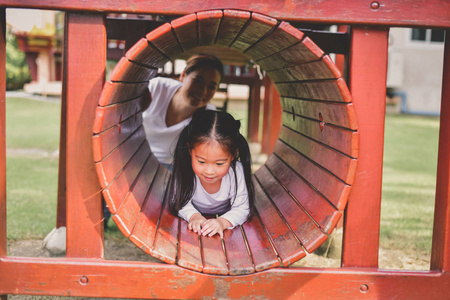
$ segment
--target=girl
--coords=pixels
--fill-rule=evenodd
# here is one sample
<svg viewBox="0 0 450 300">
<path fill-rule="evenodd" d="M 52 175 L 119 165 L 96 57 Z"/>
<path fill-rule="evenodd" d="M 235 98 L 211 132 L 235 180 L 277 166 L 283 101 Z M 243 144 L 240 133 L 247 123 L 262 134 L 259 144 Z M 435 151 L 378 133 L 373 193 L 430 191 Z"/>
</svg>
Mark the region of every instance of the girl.
<svg viewBox="0 0 450 300">
<path fill-rule="evenodd" d="M 199 110 L 193 114 L 191 122 L 182 131 L 175 149 L 174 166 L 173 173 L 170 185 L 169 206 L 172 213 L 183 218 L 189 223 L 188 228 L 198 234 L 212 236 L 218 233 L 223 239 L 223 231 L 242 224 L 252 216 L 253 212 L 254 193 L 251 175 L 251 157 L 248 145 L 245 139 L 239 132 L 240 122 L 236 120 L 228 113 L 208 110 Z M 221 216 L 217 218 L 206 218 L 217 215 Z"/>
<path fill-rule="evenodd" d="M 149 81 L 148 96 L 144 98 L 142 105 L 144 110 L 143 117 L 143 125 L 152 151 L 161 163 L 170 169 L 172 162 L 173 152 L 176 140 L 182 130 L 189 122 L 194 111 L 199 108 L 216 109 L 213 105 L 209 103 L 217 90 L 220 82 L 223 76 L 223 65 L 221 61 L 213 55 L 205 54 L 193 55 L 189 60 L 187 60 L 185 69 L 181 74 L 178 80 L 162 77 L 157 77 Z"/>
</svg>

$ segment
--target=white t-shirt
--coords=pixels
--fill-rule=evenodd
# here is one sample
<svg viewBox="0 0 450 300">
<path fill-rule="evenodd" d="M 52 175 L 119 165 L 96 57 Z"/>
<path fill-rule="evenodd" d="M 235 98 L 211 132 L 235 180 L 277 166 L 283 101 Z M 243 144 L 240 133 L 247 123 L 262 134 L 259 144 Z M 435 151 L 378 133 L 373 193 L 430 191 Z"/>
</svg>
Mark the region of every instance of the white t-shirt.
<svg viewBox="0 0 450 300">
<path fill-rule="evenodd" d="M 237 186 L 237 190 L 235 190 L 235 178 L 233 169 L 230 167 L 228 172 L 222 179 L 220 190 L 217 193 L 211 194 L 205 191 L 197 175 L 195 175 L 196 178 L 193 197 L 179 212 L 179 216 L 189 222 L 189 220 L 194 213 L 207 214 L 214 215 L 218 214 L 229 221 L 233 225 L 228 229 L 231 229 L 238 225 L 242 225 L 247 219 L 250 211 L 247 188 L 245 181 L 244 173 L 242 164 L 240 162 L 236 162 Z"/>
<path fill-rule="evenodd" d="M 178 137 L 182 130 L 190 122 L 191 118 L 186 119 L 179 123 L 168 127 L 166 124 L 166 118 L 167 110 L 172 99 L 176 92 L 182 85 L 180 81 L 168 78 L 160 77 L 156 77 L 149 81 L 149 89 L 152 99 L 149 107 L 143 114 L 143 124 L 150 147 L 154 154 L 161 163 L 170 164 L 173 162 L 173 156 Z M 209 103 L 206 107 L 208 109 L 215 110 L 215 106 Z"/>
</svg>

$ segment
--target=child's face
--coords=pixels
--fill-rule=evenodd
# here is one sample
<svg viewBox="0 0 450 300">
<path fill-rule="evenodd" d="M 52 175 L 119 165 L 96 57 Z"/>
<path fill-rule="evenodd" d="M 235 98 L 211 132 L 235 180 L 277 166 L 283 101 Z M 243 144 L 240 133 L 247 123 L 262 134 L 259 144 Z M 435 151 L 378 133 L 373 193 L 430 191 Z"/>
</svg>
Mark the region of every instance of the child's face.
<svg viewBox="0 0 450 300">
<path fill-rule="evenodd" d="M 217 193 L 220 189 L 222 178 L 226 175 L 228 171 L 233 158 L 229 152 L 223 150 L 219 143 L 213 140 L 212 142 L 196 144 L 194 148 L 191 151 L 192 166 L 194 173 L 198 176 L 203 187 L 208 193 Z"/>
<path fill-rule="evenodd" d="M 188 100 L 190 105 L 197 108 L 204 106 L 212 99 L 217 89 L 220 82 L 220 73 L 215 69 L 211 67 L 204 67 L 191 72 L 189 74 L 181 73 L 180 80 L 182 81 L 183 85 L 180 90 L 184 97 Z"/>
</svg>

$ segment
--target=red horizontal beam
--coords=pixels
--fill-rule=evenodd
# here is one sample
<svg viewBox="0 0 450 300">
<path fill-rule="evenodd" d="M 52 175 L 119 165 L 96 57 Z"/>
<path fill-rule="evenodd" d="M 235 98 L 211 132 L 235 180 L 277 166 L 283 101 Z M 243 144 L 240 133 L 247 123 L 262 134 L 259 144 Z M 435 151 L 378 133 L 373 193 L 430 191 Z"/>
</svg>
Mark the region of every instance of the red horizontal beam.
<svg viewBox="0 0 450 300">
<path fill-rule="evenodd" d="M 65 296 L 136 298 L 156 298 L 160 299 L 179 298 L 197 299 L 202 298 L 214 298 L 239 299 L 244 297 L 276 299 L 296 299 L 300 297 L 307 299 L 343 298 L 352 299 L 366 297 L 373 299 L 442 299 L 448 296 L 450 273 L 431 272 L 383 271 L 372 269 L 351 268 L 331 269 L 292 268 L 274 269 L 251 275 L 239 276 L 218 276 L 201 274 L 172 265 L 151 263 L 76 259 L 4 257 L 0 259 L 0 294 L 19 294 Z"/>
<path fill-rule="evenodd" d="M 275 0 L 271 1 L 261 0 L 229 0 L 225 2 L 221 0 L 192 1 L 178 0 L 170 1 L 170 6 L 166 1 L 156 0 L 152 1 L 144 0 L 116 1 L 94 0 L 87 1 L 83 0 L 68 0 L 64 1 L 58 0 L 0 0 L 0 6 L 11 7 L 32 8 L 62 10 L 77 10 L 101 12 L 144 14 L 181 15 L 203 10 L 228 8 L 254 11 L 280 19 L 291 21 L 301 21 L 307 23 L 346 24 L 365 24 L 408 27 L 433 27 L 450 28 L 450 22 L 449 14 L 450 8 L 450 1 L 434 0 L 401 0 L 391 1 L 369 0 L 327 0 L 317 1 L 313 0 L 295 1 Z"/>
</svg>

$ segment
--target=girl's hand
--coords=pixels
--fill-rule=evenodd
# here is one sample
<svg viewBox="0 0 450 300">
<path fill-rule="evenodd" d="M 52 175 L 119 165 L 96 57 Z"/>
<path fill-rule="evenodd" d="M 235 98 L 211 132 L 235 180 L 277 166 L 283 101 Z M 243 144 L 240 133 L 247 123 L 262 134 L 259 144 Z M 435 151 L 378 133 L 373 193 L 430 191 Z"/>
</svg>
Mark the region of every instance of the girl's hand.
<svg viewBox="0 0 450 300">
<path fill-rule="evenodd" d="M 206 218 L 204 218 L 201 214 L 197 213 L 194 213 L 189 220 L 188 229 L 189 229 L 200 235 L 202 231 L 202 223 L 205 222 Z"/>
<path fill-rule="evenodd" d="M 211 237 L 217 233 L 219 233 L 220 238 L 222 239 L 223 237 L 223 231 L 232 226 L 232 225 L 227 219 L 220 217 L 216 219 L 209 219 L 203 222 L 202 227 L 202 235 L 205 236 L 207 235 Z"/>
</svg>

